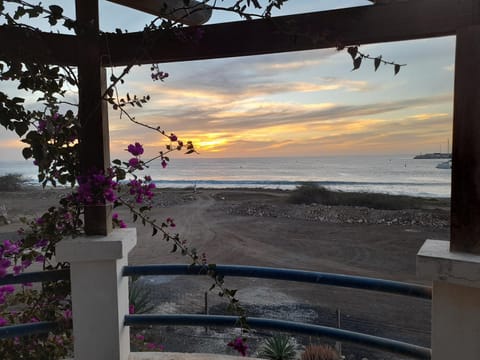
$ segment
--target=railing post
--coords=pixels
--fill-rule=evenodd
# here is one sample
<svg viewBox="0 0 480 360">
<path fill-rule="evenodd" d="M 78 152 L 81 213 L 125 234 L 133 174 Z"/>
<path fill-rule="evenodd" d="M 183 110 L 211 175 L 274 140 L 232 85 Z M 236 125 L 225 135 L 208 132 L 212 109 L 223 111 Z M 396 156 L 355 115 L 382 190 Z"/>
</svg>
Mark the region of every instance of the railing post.
<svg viewBox="0 0 480 360">
<path fill-rule="evenodd" d="M 117 229 L 107 236 L 88 236 L 64 240 L 57 245 L 56 254 L 59 261 L 65 261 L 70 263 L 72 295 L 74 349 L 75 360 L 127 360 L 130 352 L 130 343 L 129 328 L 124 325 L 124 317 L 128 312 L 128 278 L 122 276 L 122 268 L 128 264 L 128 254 L 136 243 L 136 228 L 129 229 Z"/>
</svg>

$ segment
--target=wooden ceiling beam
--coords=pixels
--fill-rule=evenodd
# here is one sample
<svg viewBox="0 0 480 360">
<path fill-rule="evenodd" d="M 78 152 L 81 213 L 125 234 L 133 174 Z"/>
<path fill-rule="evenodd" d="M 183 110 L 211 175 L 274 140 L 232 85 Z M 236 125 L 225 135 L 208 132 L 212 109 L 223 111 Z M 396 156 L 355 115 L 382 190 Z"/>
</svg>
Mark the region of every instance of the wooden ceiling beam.
<svg viewBox="0 0 480 360">
<path fill-rule="evenodd" d="M 28 61 L 47 64 L 55 64 L 67 66 L 73 66 L 77 64 L 78 60 L 78 45 L 76 36 L 72 35 L 56 34 L 37 31 L 21 28 L 13 28 L 6 26 L 0 26 L 0 60 L 8 60 L 10 59 Z"/>
<path fill-rule="evenodd" d="M 128 64 L 146 64 L 156 62 L 171 62 L 254 55 L 335 47 L 339 45 L 367 44 L 454 35 L 458 29 L 480 23 L 480 12 L 477 0 L 413 0 L 415 1 L 398 2 L 278 17 L 266 19 L 217 24 L 166 31 L 157 31 L 147 35 L 142 32 L 122 34 L 104 34 L 99 38 L 103 66 L 120 66 Z M 15 29 L 0 25 L 0 59 L 22 59 L 44 63 L 64 65 L 76 65 L 81 51 L 75 36 L 40 32 L 23 29 Z"/>
<path fill-rule="evenodd" d="M 454 35 L 457 29 L 480 22 L 477 0 L 412 0 L 414 1 L 397 2 L 304 14 L 285 16 L 266 19 L 207 25 L 200 28 L 189 28 L 173 31 L 160 31 L 147 35 L 140 32 L 120 35 L 105 35 L 108 39 L 108 53 L 106 49 L 107 39 L 103 40 L 105 46 L 104 53 L 110 54 L 108 62 L 114 65 L 124 65 L 133 62 L 137 64 L 172 62 L 252 55 L 335 47 L 339 45 L 365 44 Z"/>
</svg>

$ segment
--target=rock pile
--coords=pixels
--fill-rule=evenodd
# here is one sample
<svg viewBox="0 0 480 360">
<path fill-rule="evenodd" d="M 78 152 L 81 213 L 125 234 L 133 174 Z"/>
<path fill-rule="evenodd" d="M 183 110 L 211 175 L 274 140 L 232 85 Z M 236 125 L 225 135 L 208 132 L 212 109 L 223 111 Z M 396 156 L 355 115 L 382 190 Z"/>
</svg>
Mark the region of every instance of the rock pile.
<svg viewBox="0 0 480 360">
<path fill-rule="evenodd" d="M 381 210 L 364 207 L 334 206 L 328 206 L 316 204 L 308 205 L 294 205 L 290 204 L 280 205 L 276 205 L 265 203 L 244 202 L 246 203 L 231 203 L 225 208 L 228 214 L 245 216 L 266 217 L 273 217 L 297 219 L 330 223 L 365 224 L 378 224 L 410 226 L 415 225 L 436 228 L 444 228 L 449 226 L 450 221 L 450 217 L 448 212 L 441 210 Z"/>
</svg>

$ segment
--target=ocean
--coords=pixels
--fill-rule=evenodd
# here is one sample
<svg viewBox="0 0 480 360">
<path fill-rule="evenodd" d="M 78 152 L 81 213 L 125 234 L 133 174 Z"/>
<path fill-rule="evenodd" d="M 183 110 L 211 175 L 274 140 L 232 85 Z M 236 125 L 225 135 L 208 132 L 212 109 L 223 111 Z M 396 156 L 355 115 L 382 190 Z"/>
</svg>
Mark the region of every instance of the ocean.
<svg viewBox="0 0 480 360">
<path fill-rule="evenodd" d="M 410 155 L 396 155 L 392 156 L 349 156 L 321 157 L 243 158 L 228 158 L 217 159 L 194 156 L 187 158 L 172 159 L 167 168 L 163 169 L 159 163 L 154 163 L 143 173 L 151 175 L 158 187 L 163 188 L 171 187 L 176 188 L 186 187 L 209 188 L 267 188 L 288 190 L 307 182 L 342 191 L 358 191 L 429 197 L 450 197 L 451 177 L 451 170 L 437 169 L 436 165 L 442 160 L 428 159 L 415 159 Z M 24 161 L 0 162 L 0 175 L 8 173 L 20 173 L 33 184 L 37 182 L 35 168 L 30 162 Z"/>
</svg>

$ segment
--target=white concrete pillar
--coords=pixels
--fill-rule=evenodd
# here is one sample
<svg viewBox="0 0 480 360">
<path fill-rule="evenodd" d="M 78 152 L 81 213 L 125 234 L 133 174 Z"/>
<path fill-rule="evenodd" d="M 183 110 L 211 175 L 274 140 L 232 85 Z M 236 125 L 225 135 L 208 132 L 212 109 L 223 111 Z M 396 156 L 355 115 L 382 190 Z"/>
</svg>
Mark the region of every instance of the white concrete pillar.
<svg viewBox="0 0 480 360">
<path fill-rule="evenodd" d="M 433 280 L 432 311 L 432 332 L 431 336 L 432 360 L 473 359 L 480 359 L 480 256 L 468 253 L 449 252 L 449 241 L 427 240 L 422 247 L 417 255 L 417 275 L 424 279 Z"/>
<path fill-rule="evenodd" d="M 110 234 L 106 236 L 85 236 L 62 241 L 57 245 L 56 254 L 58 260 L 70 262 L 72 297 L 74 349 L 75 360 L 127 360 L 130 352 L 130 343 L 129 328 L 124 326 L 124 317 L 128 312 L 128 278 L 121 276 L 122 268 L 128 264 L 128 254 L 136 243 L 136 228 L 116 229 Z"/>
</svg>

